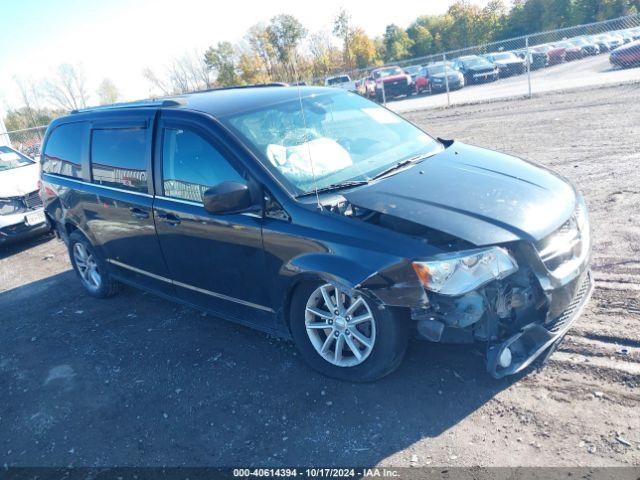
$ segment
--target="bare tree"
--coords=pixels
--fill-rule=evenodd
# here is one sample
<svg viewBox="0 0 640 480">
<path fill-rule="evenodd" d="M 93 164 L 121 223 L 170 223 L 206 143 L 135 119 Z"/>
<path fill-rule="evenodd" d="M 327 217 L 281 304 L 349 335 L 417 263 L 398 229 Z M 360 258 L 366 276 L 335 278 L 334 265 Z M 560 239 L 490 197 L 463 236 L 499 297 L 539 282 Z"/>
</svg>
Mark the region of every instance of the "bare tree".
<svg viewBox="0 0 640 480">
<path fill-rule="evenodd" d="M 143 69 L 143 75 L 151 85 L 152 89 L 159 90 L 162 95 L 168 95 L 181 94 L 211 88 L 214 83 L 211 77 L 210 71 L 206 63 L 204 54 L 195 51 L 190 53 L 186 53 L 178 57 L 174 58 L 166 68 L 164 74 L 159 76 L 156 72 L 149 68 Z"/>
<path fill-rule="evenodd" d="M 26 79 L 21 77 L 15 76 L 14 79 L 20 91 L 22 101 L 24 105 L 25 113 L 28 119 L 28 127 L 38 126 L 36 118 L 36 111 L 40 111 L 40 96 L 35 83 L 32 79 Z"/>
<path fill-rule="evenodd" d="M 115 84 L 109 79 L 105 78 L 101 83 L 98 88 L 97 93 L 99 99 L 99 103 L 102 105 L 117 103 L 120 98 L 120 93 L 117 88 Z"/>
<path fill-rule="evenodd" d="M 343 56 L 339 48 L 334 46 L 329 33 L 325 31 L 318 31 L 308 36 L 306 44 L 310 57 L 312 71 L 313 77 L 320 77 L 325 76 L 341 67 Z"/>
<path fill-rule="evenodd" d="M 81 65 L 75 66 L 68 64 L 63 64 L 58 67 L 56 76 L 49 80 L 43 81 L 43 88 L 50 101 L 63 110 L 72 110 L 86 107 L 88 98 L 86 87 L 86 81 L 83 70 Z"/>
<path fill-rule="evenodd" d="M 142 73 L 145 78 L 151 85 L 151 90 L 158 90 L 164 95 L 170 95 L 175 92 L 173 92 L 170 84 L 166 79 L 159 78 L 156 74 L 150 67 L 144 68 Z"/>
</svg>

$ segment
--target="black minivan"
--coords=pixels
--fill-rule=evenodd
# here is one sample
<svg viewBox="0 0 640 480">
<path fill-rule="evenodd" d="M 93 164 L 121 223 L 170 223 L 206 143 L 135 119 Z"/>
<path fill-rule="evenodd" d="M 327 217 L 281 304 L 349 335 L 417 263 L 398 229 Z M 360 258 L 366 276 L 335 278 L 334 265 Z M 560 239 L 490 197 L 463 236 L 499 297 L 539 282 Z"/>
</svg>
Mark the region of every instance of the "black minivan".
<svg viewBox="0 0 640 480">
<path fill-rule="evenodd" d="M 68 246 L 72 265 L 87 293 L 96 297 L 112 296 L 122 282 L 265 331 L 292 338 L 307 362 L 322 373 L 351 381 L 371 381 L 392 372 L 401 362 L 410 335 L 436 342 L 478 343 L 486 347 L 487 370 L 495 377 L 515 374 L 553 350 L 582 310 L 591 293 L 589 224 L 584 198 L 568 181 L 541 167 L 510 156 L 449 140 L 435 139 L 392 112 L 357 95 L 335 88 L 271 86 L 221 89 L 171 98 L 80 110 L 51 123 L 43 144 L 41 193 L 49 219 Z"/>
</svg>

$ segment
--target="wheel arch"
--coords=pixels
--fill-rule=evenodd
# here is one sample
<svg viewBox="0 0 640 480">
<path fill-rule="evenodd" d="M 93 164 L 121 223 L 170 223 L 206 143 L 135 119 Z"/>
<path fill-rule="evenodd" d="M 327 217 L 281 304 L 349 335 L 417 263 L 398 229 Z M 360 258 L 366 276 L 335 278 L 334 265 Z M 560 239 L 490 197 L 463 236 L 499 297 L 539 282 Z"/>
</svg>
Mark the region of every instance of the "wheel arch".
<svg viewBox="0 0 640 480">
<path fill-rule="evenodd" d="M 282 269 L 295 271 L 284 290 L 284 295 L 282 299 L 281 317 L 286 333 L 291 336 L 291 304 L 298 288 L 303 284 L 314 282 L 325 282 L 333 285 L 347 293 L 352 295 L 356 290 L 374 298 L 382 307 L 407 307 L 424 306 L 428 301 L 424 290 L 407 262 L 389 258 L 387 262 L 379 264 L 371 263 L 365 267 L 351 259 L 328 253 L 312 254 L 296 259 Z"/>
<path fill-rule="evenodd" d="M 66 245 L 69 246 L 69 238 L 73 232 L 79 232 L 90 243 L 97 253 L 102 259 L 106 259 L 104 250 L 96 239 L 87 228 L 82 227 L 79 222 L 75 221 L 71 218 L 67 217 L 62 220 L 59 224 L 60 226 L 59 233 Z"/>
</svg>

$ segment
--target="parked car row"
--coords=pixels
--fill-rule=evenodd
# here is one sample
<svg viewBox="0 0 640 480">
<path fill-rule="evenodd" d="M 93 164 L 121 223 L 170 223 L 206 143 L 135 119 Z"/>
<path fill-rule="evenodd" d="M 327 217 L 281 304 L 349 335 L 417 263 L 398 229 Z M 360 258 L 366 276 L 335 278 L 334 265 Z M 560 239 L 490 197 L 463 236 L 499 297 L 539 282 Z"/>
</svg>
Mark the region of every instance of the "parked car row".
<svg viewBox="0 0 640 480">
<path fill-rule="evenodd" d="M 470 55 L 462 56 L 446 62 L 441 61 L 404 67 L 394 65 L 377 68 L 371 71 L 369 75 L 353 82 L 348 75 L 329 76 L 325 81 L 325 85 L 338 87 L 356 92 L 363 96 L 380 102 L 403 96 L 426 93 L 434 93 L 459 89 L 471 84 L 494 81 L 502 78 L 524 74 L 528 69 L 535 70 L 600 54 L 610 52 L 610 60 L 613 65 L 624 67 L 640 64 L 640 27 L 593 35 L 586 35 L 509 51 L 492 52 L 482 55 Z"/>
</svg>

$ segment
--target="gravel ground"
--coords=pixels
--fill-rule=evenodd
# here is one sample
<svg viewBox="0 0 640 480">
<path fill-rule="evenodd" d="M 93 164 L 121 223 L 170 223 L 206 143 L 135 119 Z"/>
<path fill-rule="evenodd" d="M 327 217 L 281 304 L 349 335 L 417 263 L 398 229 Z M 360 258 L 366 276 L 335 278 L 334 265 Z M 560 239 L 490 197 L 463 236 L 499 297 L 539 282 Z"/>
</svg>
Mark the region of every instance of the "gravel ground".
<svg viewBox="0 0 640 480">
<path fill-rule="evenodd" d="M 329 380 L 309 370 L 288 343 L 128 288 L 113 300 L 95 301 L 83 293 L 71 270 L 63 244 L 47 238 L 0 250 L 0 387 L 0 465 L 35 466 L 187 465 L 192 466 L 370 465 L 597 466 L 640 464 L 640 270 L 639 187 L 640 88 L 628 86 L 549 95 L 528 101 L 506 102 L 410 113 L 409 118 L 435 134 L 517 154 L 556 169 L 579 185 L 589 202 L 594 238 L 594 271 L 597 287 L 590 305 L 545 369 L 498 382 L 488 377 L 478 353 L 466 346 L 445 346 L 414 342 L 400 370 L 377 383 L 362 385 Z"/>
</svg>

